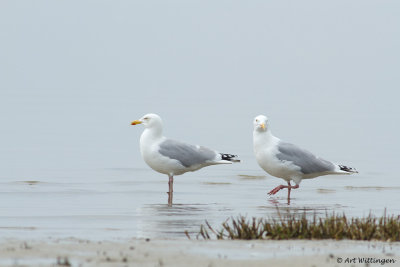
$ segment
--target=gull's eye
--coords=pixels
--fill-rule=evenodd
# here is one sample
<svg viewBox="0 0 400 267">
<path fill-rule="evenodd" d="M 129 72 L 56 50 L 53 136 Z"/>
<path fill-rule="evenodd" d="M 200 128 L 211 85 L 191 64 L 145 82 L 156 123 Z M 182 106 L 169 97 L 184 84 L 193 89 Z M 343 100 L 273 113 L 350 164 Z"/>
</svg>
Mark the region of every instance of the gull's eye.
<svg viewBox="0 0 400 267">
<path fill-rule="evenodd" d="M 256 122 L 258 122 L 258 119 L 256 119 Z"/>
<path fill-rule="evenodd" d="M 148 120 L 150 118 L 146 117 L 145 116 L 144 120 Z"/>
</svg>

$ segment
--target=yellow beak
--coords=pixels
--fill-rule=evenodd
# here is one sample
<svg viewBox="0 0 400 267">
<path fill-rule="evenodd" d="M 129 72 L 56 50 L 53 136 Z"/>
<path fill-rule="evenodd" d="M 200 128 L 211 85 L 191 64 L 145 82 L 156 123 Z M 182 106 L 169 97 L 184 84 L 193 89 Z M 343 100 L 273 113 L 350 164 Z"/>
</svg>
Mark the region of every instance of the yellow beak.
<svg viewBox="0 0 400 267">
<path fill-rule="evenodd" d="M 141 124 L 142 122 L 138 120 L 135 120 L 130 124 L 133 125 Z"/>
<path fill-rule="evenodd" d="M 265 123 L 261 123 L 261 125 L 260 125 L 263 130 L 265 130 Z"/>
</svg>

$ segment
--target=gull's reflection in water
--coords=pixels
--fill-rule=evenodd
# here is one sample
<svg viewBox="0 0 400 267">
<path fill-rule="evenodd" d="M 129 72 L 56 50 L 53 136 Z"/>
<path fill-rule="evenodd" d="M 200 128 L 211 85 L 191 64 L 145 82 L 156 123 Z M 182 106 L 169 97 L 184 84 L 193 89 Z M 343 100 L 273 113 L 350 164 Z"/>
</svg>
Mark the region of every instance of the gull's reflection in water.
<svg viewBox="0 0 400 267">
<path fill-rule="evenodd" d="M 208 214 L 217 207 L 209 204 L 175 204 L 171 206 L 167 204 L 150 204 L 144 206 L 137 210 L 138 214 L 138 236 L 143 237 L 172 238 L 186 238 L 185 231 L 192 233 L 198 233 L 201 224 L 204 224 Z"/>
<path fill-rule="evenodd" d="M 259 210 L 263 210 L 266 217 L 279 220 L 293 217 L 300 218 L 304 216 L 311 220 L 314 217 L 323 217 L 333 214 L 336 210 L 341 210 L 346 207 L 338 204 L 329 205 L 313 204 L 303 205 L 296 204 L 288 205 L 287 203 L 287 199 L 274 198 L 270 198 L 268 201 L 270 205 L 262 206 L 258 206 Z"/>
</svg>

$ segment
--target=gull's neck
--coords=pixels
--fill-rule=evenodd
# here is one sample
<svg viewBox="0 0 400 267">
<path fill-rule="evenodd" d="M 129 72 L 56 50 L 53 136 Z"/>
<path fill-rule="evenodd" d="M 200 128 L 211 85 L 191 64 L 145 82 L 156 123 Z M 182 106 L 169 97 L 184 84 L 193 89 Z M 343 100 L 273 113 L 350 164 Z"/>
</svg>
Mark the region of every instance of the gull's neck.
<svg viewBox="0 0 400 267">
<path fill-rule="evenodd" d="M 141 154 L 143 158 L 147 164 L 151 165 L 151 160 L 154 156 L 154 151 L 159 149 L 157 148 L 160 142 L 161 143 L 164 138 L 162 135 L 162 126 L 154 125 L 150 126 L 152 127 L 146 128 L 145 128 L 140 138 L 140 148 Z"/>
<path fill-rule="evenodd" d="M 266 146 L 271 145 L 279 141 L 279 138 L 275 137 L 271 132 L 270 130 L 265 131 L 255 130 L 253 132 L 253 144 L 254 150 L 256 153 L 258 149 L 262 149 Z"/>
<path fill-rule="evenodd" d="M 162 127 L 158 125 L 153 125 L 152 127 L 146 128 L 144 130 L 142 134 L 140 139 L 141 143 L 146 142 L 146 143 L 150 142 L 154 142 L 162 138 Z"/>
</svg>

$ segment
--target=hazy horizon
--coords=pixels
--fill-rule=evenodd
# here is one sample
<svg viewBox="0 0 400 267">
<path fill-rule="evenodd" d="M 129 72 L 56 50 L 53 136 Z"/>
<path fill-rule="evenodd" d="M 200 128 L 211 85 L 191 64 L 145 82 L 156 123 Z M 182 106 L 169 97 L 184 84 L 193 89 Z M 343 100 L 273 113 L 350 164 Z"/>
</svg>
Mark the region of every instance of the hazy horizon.
<svg viewBox="0 0 400 267">
<path fill-rule="evenodd" d="M 400 3 L 396 1 L 338 1 L 330 2 L 308 1 L 254 1 L 246 3 L 239 1 L 69 1 L 0 1 L 0 107 L 1 115 L 0 161 L 3 168 L 148 168 L 140 158 L 138 141 L 142 128 L 130 126 L 130 122 L 147 113 L 157 113 L 163 118 L 166 136 L 192 143 L 204 145 L 223 152 L 239 154 L 245 161 L 236 168 L 257 169 L 252 153 L 252 120 L 256 115 L 265 114 L 270 118 L 272 131 L 281 138 L 306 148 L 328 159 L 371 171 L 382 169 L 398 161 L 399 110 L 400 28 Z"/>
</svg>

